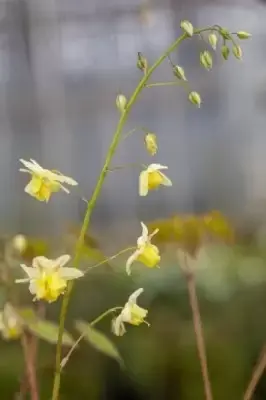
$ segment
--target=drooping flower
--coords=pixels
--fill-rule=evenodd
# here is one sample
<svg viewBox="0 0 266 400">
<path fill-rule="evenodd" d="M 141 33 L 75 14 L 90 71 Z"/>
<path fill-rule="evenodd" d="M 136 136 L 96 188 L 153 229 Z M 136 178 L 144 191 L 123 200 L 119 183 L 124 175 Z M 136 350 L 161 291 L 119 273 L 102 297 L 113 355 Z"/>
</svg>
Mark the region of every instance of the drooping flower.
<svg viewBox="0 0 266 400">
<path fill-rule="evenodd" d="M 171 181 L 166 175 L 161 172 L 161 170 L 168 169 L 168 168 L 169 167 L 158 164 L 151 164 L 147 167 L 148 168 L 140 173 L 139 182 L 139 195 L 141 196 L 145 196 L 147 195 L 149 190 L 153 190 L 158 188 L 161 185 L 168 186 L 172 186 L 172 182 Z"/>
<path fill-rule="evenodd" d="M 32 262 L 32 267 L 28 267 L 21 263 L 22 268 L 28 276 L 27 278 L 15 280 L 18 283 L 24 283 L 29 282 L 29 291 L 35 296 L 33 300 L 45 300 L 49 302 L 54 302 L 62 294 L 63 294 L 67 286 L 67 281 L 79 278 L 85 274 L 76 268 L 64 267 L 70 259 L 70 255 L 63 255 L 53 260 L 42 256 L 35 257 Z"/>
<path fill-rule="evenodd" d="M 126 271 L 129 276 L 131 273 L 131 266 L 134 261 L 138 261 L 150 268 L 156 267 L 160 261 L 160 257 L 159 250 L 156 246 L 151 243 L 151 238 L 159 231 L 157 229 L 149 235 L 147 226 L 141 221 L 142 230 L 142 234 L 137 240 L 137 248 L 135 252 L 128 258 L 126 265 Z"/>
<path fill-rule="evenodd" d="M 0 332 L 4 340 L 9 340 L 17 339 L 21 336 L 22 332 L 22 325 L 14 309 L 11 304 L 7 303 L 6 303 L 2 311 L 0 311 Z"/>
<path fill-rule="evenodd" d="M 31 179 L 24 189 L 26 193 L 30 195 L 40 201 L 44 201 L 48 202 L 50 198 L 51 194 L 62 190 L 69 194 L 69 190 L 63 185 L 64 183 L 70 185 L 74 186 L 78 184 L 76 181 L 69 177 L 63 175 L 59 172 L 46 169 L 42 168 L 35 160 L 26 161 L 20 158 L 20 162 L 27 168 L 21 168 L 20 171 L 28 173 L 31 175 Z"/>
<path fill-rule="evenodd" d="M 143 288 L 140 288 L 133 293 L 129 298 L 127 302 L 121 312 L 117 317 L 113 319 L 112 324 L 112 332 L 117 336 L 123 336 L 126 331 L 125 327 L 125 323 L 129 323 L 129 324 L 137 326 L 141 324 L 141 323 L 145 323 L 149 325 L 145 319 L 149 311 L 139 306 L 136 303 L 137 299 L 142 292 L 143 294 Z"/>
</svg>

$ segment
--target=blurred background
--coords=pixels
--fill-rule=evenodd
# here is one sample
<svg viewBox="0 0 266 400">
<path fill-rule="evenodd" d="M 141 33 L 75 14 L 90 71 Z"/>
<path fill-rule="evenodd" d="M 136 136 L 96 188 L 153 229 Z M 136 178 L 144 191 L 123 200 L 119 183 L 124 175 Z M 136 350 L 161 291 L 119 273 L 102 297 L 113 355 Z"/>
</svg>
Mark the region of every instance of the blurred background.
<svg viewBox="0 0 266 400">
<path fill-rule="evenodd" d="M 152 88 L 145 90 L 130 116 L 126 129 L 143 126 L 158 135 L 159 151 L 154 161 L 169 166 L 169 176 L 173 182 L 173 188 L 155 192 L 143 199 L 138 196 L 138 169 L 123 169 L 109 174 L 93 216 L 91 233 L 94 239 L 90 262 L 97 262 L 105 254 L 113 254 L 134 241 L 140 232 L 139 221 L 171 220 L 173 215 L 205 213 L 215 209 L 221 211 L 231 219 L 237 230 L 237 239 L 234 246 L 211 246 L 197 273 L 197 282 L 204 323 L 211 377 L 215 400 L 236 400 L 241 398 L 266 337 L 265 309 L 266 299 L 266 183 L 265 138 L 266 106 L 265 31 L 266 2 L 262 0 L 49 0 L 0 0 L 0 198 L 0 232 L 8 237 L 21 233 L 48 245 L 50 254 L 60 254 L 66 240 L 74 241 L 86 207 L 82 197 L 90 198 L 119 117 L 115 104 L 115 98 L 119 92 L 130 95 L 142 74 L 136 67 L 136 55 L 140 50 L 152 63 L 180 33 L 180 20 L 189 19 L 196 27 L 217 24 L 227 27 L 231 31 L 245 30 L 252 33 L 252 40 L 242 43 L 244 62 L 231 58 L 224 63 L 217 53 L 214 70 L 207 72 L 199 66 L 199 52 L 208 46 L 198 39 L 184 43 L 171 59 L 184 67 L 193 89 L 200 92 L 204 103 L 199 111 L 189 103 L 183 89 L 176 87 Z M 204 395 L 185 281 L 175 260 L 173 244 L 166 238 L 163 244 L 164 259 L 160 270 L 153 271 L 137 267 L 130 280 L 125 274 L 123 258 L 88 275 L 86 281 L 79 284 L 70 307 L 69 326 L 74 318 L 92 319 L 107 308 L 124 303 L 131 292 L 139 287 L 146 287 L 141 304 L 149 309 L 150 327 L 131 328 L 126 336 L 115 341 L 126 363 L 126 371 L 85 344 L 84 351 L 77 351 L 64 374 L 61 399 L 154 399 L 200 400 Z M 19 158 L 33 158 L 46 168 L 59 170 L 79 181 L 79 188 L 71 196 L 55 195 L 47 206 L 26 195 L 23 190 L 27 177 L 19 173 Z M 15 343 L 1 343 L 0 390 L 3 399 L 13 399 L 23 368 L 23 360 Z M 141 133 L 136 133 L 120 146 L 113 165 L 148 162 Z M 41 382 L 42 399 L 49 399 L 52 380 L 54 347 L 42 344 L 38 372 Z M 153 81 L 171 80 L 169 64 L 165 63 L 155 74 Z M 266 399 L 266 381 L 264 377 L 257 388 L 256 399 Z M 48 308 L 48 316 L 56 319 L 59 311 L 57 306 Z M 100 326 L 110 336 L 109 320 Z"/>
</svg>

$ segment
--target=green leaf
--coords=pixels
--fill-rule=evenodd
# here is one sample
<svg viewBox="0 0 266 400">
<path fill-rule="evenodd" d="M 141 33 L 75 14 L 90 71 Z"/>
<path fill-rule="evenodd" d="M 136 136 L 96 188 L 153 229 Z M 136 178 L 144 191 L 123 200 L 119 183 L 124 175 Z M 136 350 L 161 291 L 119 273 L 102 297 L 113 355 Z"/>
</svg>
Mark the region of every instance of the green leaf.
<svg viewBox="0 0 266 400">
<path fill-rule="evenodd" d="M 49 321 L 38 319 L 36 317 L 35 321 L 34 319 L 25 319 L 24 322 L 30 332 L 40 338 L 50 343 L 55 344 L 57 343 L 58 339 L 58 335 L 59 329 L 58 325 L 55 324 Z M 75 342 L 71 335 L 67 332 L 65 331 L 63 335 L 63 345 L 68 346 L 72 346 Z"/>
<path fill-rule="evenodd" d="M 79 332 L 83 335 L 84 335 L 84 339 L 88 341 L 94 348 L 108 356 L 115 359 L 121 365 L 119 366 L 123 366 L 123 361 L 117 349 L 111 340 L 108 338 L 102 333 L 95 329 L 89 324 L 85 322 L 81 321 L 77 321 L 76 323 L 76 327 Z"/>
</svg>

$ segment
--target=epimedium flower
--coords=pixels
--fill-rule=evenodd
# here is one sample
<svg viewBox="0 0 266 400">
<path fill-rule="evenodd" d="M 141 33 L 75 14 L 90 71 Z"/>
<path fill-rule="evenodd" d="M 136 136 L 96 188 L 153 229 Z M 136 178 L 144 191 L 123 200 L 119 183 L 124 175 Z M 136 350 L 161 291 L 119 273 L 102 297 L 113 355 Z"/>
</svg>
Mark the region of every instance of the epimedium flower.
<svg viewBox="0 0 266 400">
<path fill-rule="evenodd" d="M 146 169 L 140 173 L 139 180 L 139 195 L 141 196 L 145 196 L 148 194 L 149 190 L 153 190 L 158 188 L 161 185 L 168 186 L 172 186 L 172 183 L 170 179 L 164 174 L 160 170 L 164 170 L 169 168 L 160 164 L 157 164 L 153 163 L 155 164 L 150 164 Z"/>
<path fill-rule="evenodd" d="M 131 266 L 134 261 L 138 261 L 142 263 L 146 266 L 150 268 L 156 267 L 160 261 L 161 258 L 159 253 L 159 249 L 154 245 L 151 242 L 152 237 L 159 231 L 156 229 L 149 235 L 147 226 L 141 221 L 142 230 L 142 234 L 137 240 L 137 248 L 135 252 L 128 258 L 126 265 L 126 271 L 129 276 L 131 273 Z"/>
<path fill-rule="evenodd" d="M 112 332 L 117 336 L 122 336 L 126 332 L 125 323 L 137 326 L 141 324 L 141 323 L 145 323 L 149 325 L 145 319 L 149 311 L 137 305 L 137 299 L 141 293 L 145 290 L 141 288 L 132 293 L 127 302 L 121 312 L 117 317 L 112 320 Z"/>
<path fill-rule="evenodd" d="M 70 255 L 63 255 L 53 260 L 42 256 L 35 257 L 32 262 L 32 267 L 28 267 L 21 263 L 22 268 L 28 276 L 28 278 L 16 280 L 17 283 L 29 283 L 29 291 L 35 296 L 33 300 L 45 300 L 50 303 L 56 301 L 59 296 L 64 293 L 67 286 L 67 281 L 79 278 L 85 274 L 76 268 L 64 267 L 70 259 Z"/>
<path fill-rule="evenodd" d="M 27 193 L 38 200 L 48 202 L 50 198 L 51 194 L 62 190 L 69 194 L 69 190 L 62 184 L 66 184 L 74 186 L 78 184 L 76 181 L 69 177 L 63 175 L 58 171 L 49 170 L 42 167 L 34 160 L 27 161 L 21 158 L 20 161 L 26 168 L 21 168 L 20 171 L 28 173 L 31 175 L 31 179 L 24 189 L 26 193 Z"/>
<path fill-rule="evenodd" d="M 16 314 L 15 310 L 14 309 L 10 303 L 6 303 L 2 311 L 0 311 L 0 331 L 3 338 L 3 339 L 8 340 L 12 340 L 17 339 L 21 336 L 22 332 L 22 325 L 20 320 Z"/>
</svg>

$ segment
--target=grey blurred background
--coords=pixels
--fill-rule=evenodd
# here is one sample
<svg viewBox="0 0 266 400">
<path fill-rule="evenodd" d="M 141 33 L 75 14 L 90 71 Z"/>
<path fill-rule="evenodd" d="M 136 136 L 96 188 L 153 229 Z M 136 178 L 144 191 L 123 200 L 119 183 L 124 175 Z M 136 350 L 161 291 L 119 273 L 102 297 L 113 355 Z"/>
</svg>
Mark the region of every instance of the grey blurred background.
<svg viewBox="0 0 266 400">
<path fill-rule="evenodd" d="M 58 1 L 54 0 L 9 0 L 0 2 L 0 187 L 0 227 L 3 232 L 54 235 L 61 231 L 66 220 L 81 221 L 85 204 L 79 199 L 82 195 L 89 199 L 118 120 L 115 98 L 119 91 L 129 96 L 141 76 L 136 67 L 136 53 L 141 50 L 152 63 L 180 33 L 180 20 L 187 17 L 197 27 L 219 23 L 234 31 L 241 29 L 253 32 L 252 41 L 243 43 L 244 61 L 230 60 L 225 63 L 218 56 L 214 70 L 208 73 L 199 66 L 198 57 L 203 45 L 199 40 L 183 44 L 178 52 L 171 58 L 185 67 L 193 88 L 201 93 L 204 105 L 198 111 L 188 103 L 185 93 L 178 87 L 153 88 L 145 91 L 130 117 L 127 128 L 142 125 L 157 133 L 160 149 L 155 161 L 169 166 L 169 172 L 174 184 L 173 189 L 160 191 L 145 199 L 140 199 L 137 192 L 139 170 L 129 169 L 111 174 L 106 182 L 93 219 L 94 226 L 112 226 L 123 223 L 127 227 L 138 220 L 169 216 L 176 212 L 191 211 L 197 212 L 217 208 L 230 214 L 240 213 L 252 200 L 265 197 L 266 184 L 264 127 L 266 107 L 264 53 L 266 5 L 258 1 L 219 1 L 99 0 Z M 23 191 L 27 178 L 18 173 L 19 158 L 33 158 L 46 167 L 58 169 L 76 179 L 80 185 L 75 196 L 55 196 L 47 207 L 25 195 Z M 147 160 L 141 135 L 137 133 L 121 146 L 114 165 Z M 156 81 L 171 79 L 171 71 L 167 62 L 156 74 Z"/>
</svg>

